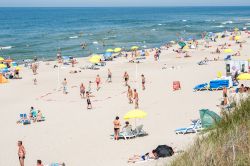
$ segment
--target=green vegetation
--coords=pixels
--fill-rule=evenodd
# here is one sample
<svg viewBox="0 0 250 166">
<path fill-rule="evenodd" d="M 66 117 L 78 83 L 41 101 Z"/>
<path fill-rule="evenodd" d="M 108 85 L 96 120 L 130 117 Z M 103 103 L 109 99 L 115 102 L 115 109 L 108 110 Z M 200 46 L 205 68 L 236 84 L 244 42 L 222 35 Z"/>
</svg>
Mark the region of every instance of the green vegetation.
<svg viewBox="0 0 250 166">
<path fill-rule="evenodd" d="M 223 111 L 222 119 L 220 123 L 216 124 L 214 128 L 206 131 L 199 137 L 189 149 L 175 158 L 170 164 L 172 166 L 250 166 L 250 97 L 240 103 L 238 106 L 228 113 L 228 111 Z"/>
</svg>

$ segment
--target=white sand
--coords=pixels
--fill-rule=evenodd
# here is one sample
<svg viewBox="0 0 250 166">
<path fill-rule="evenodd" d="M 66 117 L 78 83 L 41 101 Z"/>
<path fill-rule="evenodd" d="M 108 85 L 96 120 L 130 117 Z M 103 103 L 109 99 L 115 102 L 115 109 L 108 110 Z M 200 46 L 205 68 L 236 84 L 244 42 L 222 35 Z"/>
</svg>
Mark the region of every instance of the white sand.
<svg viewBox="0 0 250 166">
<path fill-rule="evenodd" d="M 63 95 L 61 91 L 56 91 L 57 85 L 57 74 L 58 70 L 52 67 L 57 62 L 50 62 L 50 65 L 45 65 L 45 62 L 41 62 L 38 71 L 38 85 L 34 86 L 32 80 L 34 77 L 30 69 L 24 68 L 21 71 L 22 80 L 10 80 L 9 83 L 0 85 L 0 113 L 1 117 L 0 124 L 1 128 L 0 155 L 0 166 L 18 166 L 17 145 L 17 141 L 22 140 L 27 152 L 25 162 L 27 166 L 35 165 L 37 159 L 41 159 L 45 163 L 63 161 L 69 166 L 80 166 L 84 165 L 91 166 L 120 166 L 127 165 L 127 159 L 134 154 L 143 154 L 153 149 L 161 144 L 165 144 L 182 149 L 191 144 L 196 134 L 180 135 L 176 135 L 174 131 L 176 128 L 188 126 L 191 119 L 199 118 L 199 109 L 207 108 L 219 113 L 219 109 L 215 106 L 219 103 L 222 95 L 221 91 L 215 91 L 193 92 L 193 87 L 198 84 L 207 82 L 216 77 L 216 74 L 219 70 L 225 74 L 225 61 L 209 62 L 209 65 L 200 66 L 196 63 L 206 57 L 212 59 L 219 56 L 217 54 L 213 55 L 209 53 L 215 50 L 217 45 L 229 40 L 227 39 L 219 39 L 217 43 L 211 43 L 213 47 L 208 49 L 201 46 L 196 50 L 190 50 L 191 58 L 175 58 L 176 54 L 172 52 L 172 48 L 163 51 L 159 62 L 155 62 L 152 55 L 140 64 L 137 65 L 138 69 L 138 75 L 137 84 L 131 80 L 136 81 L 136 64 L 131 64 L 124 58 L 119 58 L 112 62 L 108 62 L 107 66 L 98 71 L 84 70 L 80 73 L 74 74 L 69 74 L 69 71 L 74 69 L 78 70 L 79 66 L 86 64 L 87 59 L 77 59 L 81 62 L 74 68 L 70 66 L 60 70 L 60 82 L 67 77 L 69 88 L 69 95 Z M 113 121 L 116 116 L 120 116 L 123 124 L 125 122 L 122 117 L 130 110 L 134 108 L 134 105 L 129 105 L 125 92 L 127 89 L 124 85 L 122 77 L 125 70 L 130 74 L 130 83 L 133 88 L 138 88 L 140 100 L 139 103 L 141 109 L 148 113 L 147 118 L 138 120 L 136 124 L 144 124 L 144 130 L 150 134 L 148 136 L 127 140 L 113 141 L 110 136 L 113 132 Z M 86 100 L 80 98 L 79 91 L 79 86 L 82 81 L 87 89 L 89 80 L 94 81 L 97 74 L 101 76 L 102 82 L 100 91 L 94 90 L 92 101 L 94 110 L 86 110 Z M 47 121 L 24 126 L 16 124 L 20 113 L 28 113 L 31 106 L 41 110 L 46 117 Z M 241 57 L 233 57 L 233 59 L 249 59 L 250 39 L 243 32 L 242 37 L 248 42 L 243 44 L 243 48 L 241 51 Z M 163 165 L 169 158 L 134 165 Z M 176 80 L 181 80 L 182 90 L 173 92 L 172 87 L 172 82 Z M 109 84 L 105 83 L 108 68 L 110 68 L 113 74 L 113 83 Z M 140 76 L 143 72 L 146 78 L 146 91 L 141 90 L 141 80 Z M 179 68 L 174 70 L 161 70 L 165 63 L 168 67 L 175 66 L 179 66 Z M 236 45 L 234 41 L 228 41 L 234 45 L 231 48 L 236 51 L 239 50 L 239 45 Z M 224 58 L 225 53 L 221 53 L 219 57 Z M 134 121 L 130 120 L 131 124 L 134 125 Z M 91 87 L 95 90 L 95 84 Z M 40 98 L 47 94 L 47 96 Z"/>
</svg>

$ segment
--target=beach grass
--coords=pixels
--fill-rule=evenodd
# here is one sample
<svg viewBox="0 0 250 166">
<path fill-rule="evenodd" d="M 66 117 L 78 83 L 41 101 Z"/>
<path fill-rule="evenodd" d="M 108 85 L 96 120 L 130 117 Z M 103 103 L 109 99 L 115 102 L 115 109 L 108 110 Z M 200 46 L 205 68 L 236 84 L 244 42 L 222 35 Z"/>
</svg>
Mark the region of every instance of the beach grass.
<svg viewBox="0 0 250 166">
<path fill-rule="evenodd" d="M 214 128 L 207 131 L 197 138 L 192 146 L 186 151 L 175 158 L 170 164 L 172 166 L 183 166 L 181 165 L 190 166 L 245 166 L 250 165 L 250 96 L 245 100 L 240 102 L 240 104 L 230 113 L 226 112 L 222 112 L 222 119 L 220 123 L 216 124 Z"/>
</svg>

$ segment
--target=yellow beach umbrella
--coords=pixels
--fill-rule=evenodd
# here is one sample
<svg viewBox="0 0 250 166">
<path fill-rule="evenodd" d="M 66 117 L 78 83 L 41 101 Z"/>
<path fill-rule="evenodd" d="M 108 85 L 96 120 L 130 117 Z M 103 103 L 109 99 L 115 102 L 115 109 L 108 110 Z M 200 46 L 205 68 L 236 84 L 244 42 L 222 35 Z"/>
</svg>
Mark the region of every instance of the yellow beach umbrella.
<svg viewBox="0 0 250 166">
<path fill-rule="evenodd" d="M 235 39 L 236 41 L 240 39 L 240 36 L 235 36 Z"/>
<path fill-rule="evenodd" d="M 4 61 L 4 58 L 2 57 L 0 57 L 0 61 Z"/>
<path fill-rule="evenodd" d="M 133 110 L 132 110 L 126 113 L 124 117 L 124 119 L 127 119 L 125 120 L 130 119 L 134 119 L 145 118 L 147 115 L 147 113 L 141 110 L 137 109 Z"/>
<path fill-rule="evenodd" d="M 99 55 L 94 55 L 88 60 L 92 63 L 99 63 L 101 60 L 101 56 Z"/>
<path fill-rule="evenodd" d="M 115 48 L 114 51 L 116 53 L 121 52 L 122 49 L 120 48 Z"/>
<path fill-rule="evenodd" d="M 250 80 L 250 74 L 248 73 L 244 73 L 240 74 L 237 78 L 239 80 Z"/>
<path fill-rule="evenodd" d="M 131 50 L 136 50 L 140 47 L 136 46 L 133 46 L 132 45 Z"/>
<path fill-rule="evenodd" d="M 114 52 L 114 50 L 112 49 L 107 49 L 106 52 Z"/>
<path fill-rule="evenodd" d="M 15 70 L 21 70 L 21 68 L 22 67 L 19 66 L 15 67 Z"/>
<path fill-rule="evenodd" d="M 1 69 L 8 67 L 4 64 L 0 64 L 0 69 Z"/>
<path fill-rule="evenodd" d="M 232 53 L 234 51 L 231 49 L 226 49 L 225 48 L 224 53 Z"/>
</svg>

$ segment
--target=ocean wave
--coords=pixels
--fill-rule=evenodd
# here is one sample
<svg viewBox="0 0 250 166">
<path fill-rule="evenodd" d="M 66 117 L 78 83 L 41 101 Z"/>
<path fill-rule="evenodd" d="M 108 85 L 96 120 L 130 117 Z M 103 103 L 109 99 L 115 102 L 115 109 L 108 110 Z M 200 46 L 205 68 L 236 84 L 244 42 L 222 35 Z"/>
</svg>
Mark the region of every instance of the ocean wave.
<svg viewBox="0 0 250 166">
<path fill-rule="evenodd" d="M 191 25 L 186 25 L 183 27 L 191 27 Z"/>
<path fill-rule="evenodd" d="M 77 36 L 73 36 L 69 37 L 71 39 L 75 39 L 79 37 Z"/>
<path fill-rule="evenodd" d="M 98 42 L 96 41 L 94 41 L 93 44 L 98 44 Z"/>
<path fill-rule="evenodd" d="M 224 28 L 226 26 L 220 25 L 216 26 L 211 26 L 213 27 L 220 28 Z"/>
<path fill-rule="evenodd" d="M 226 24 L 233 24 L 233 21 L 229 20 L 231 21 L 225 21 L 221 23 L 225 25 Z"/>
<path fill-rule="evenodd" d="M 186 22 L 188 20 L 182 20 L 182 22 Z"/>
<path fill-rule="evenodd" d="M 248 25 L 246 26 L 250 25 L 250 23 L 246 23 L 245 25 Z"/>
<path fill-rule="evenodd" d="M 156 29 L 151 29 L 151 31 L 156 31 Z"/>
<path fill-rule="evenodd" d="M 215 20 L 204 20 L 207 22 L 215 22 Z"/>
<path fill-rule="evenodd" d="M 161 26 L 163 24 L 158 24 L 158 26 Z"/>
<path fill-rule="evenodd" d="M 7 50 L 12 48 L 12 46 L 3 46 L 5 47 L 0 47 L 0 50 Z"/>
</svg>

